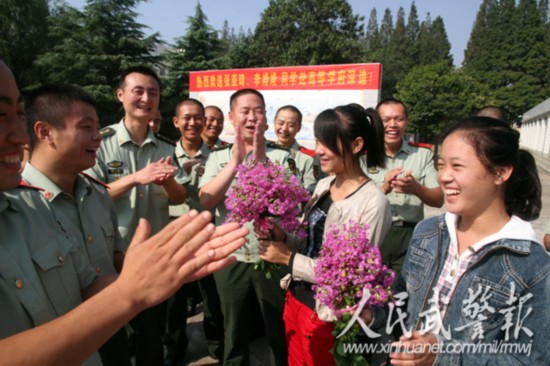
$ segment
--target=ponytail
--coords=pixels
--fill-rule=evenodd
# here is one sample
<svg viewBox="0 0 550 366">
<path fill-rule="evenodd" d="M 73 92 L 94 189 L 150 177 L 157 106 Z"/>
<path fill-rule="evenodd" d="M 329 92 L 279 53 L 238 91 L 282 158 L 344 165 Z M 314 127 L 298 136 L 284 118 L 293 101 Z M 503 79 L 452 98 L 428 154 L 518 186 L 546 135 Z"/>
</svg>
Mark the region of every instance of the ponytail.
<svg viewBox="0 0 550 366">
<path fill-rule="evenodd" d="M 517 216 L 526 221 L 531 221 L 538 218 L 542 207 L 541 196 L 541 184 L 535 160 L 531 154 L 525 150 L 521 149 L 518 152 L 518 161 L 513 170 L 512 174 L 507 183 L 505 199 L 505 203 L 508 214 Z"/>
<path fill-rule="evenodd" d="M 371 108 L 365 109 L 365 116 L 371 128 L 367 132 L 366 136 L 364 136 L 365 142 L 365 149 L 368 150 L 367 159 L 367 167 L 385 167 L 384 133 L 383 123 L 377 111 Z"/>
</svg>

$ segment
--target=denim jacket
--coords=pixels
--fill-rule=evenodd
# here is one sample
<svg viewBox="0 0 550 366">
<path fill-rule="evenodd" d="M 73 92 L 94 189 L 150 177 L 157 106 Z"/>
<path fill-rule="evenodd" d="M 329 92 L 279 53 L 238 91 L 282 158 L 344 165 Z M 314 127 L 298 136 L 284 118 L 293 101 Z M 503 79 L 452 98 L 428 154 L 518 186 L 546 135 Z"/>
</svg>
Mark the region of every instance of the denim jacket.
<svg viewBox="0 0 550 366">
<path fill-rule="evenodd" d="M 438 353 L 434 365 L 550 365 L 550 257 L 541 244 L 528 239 L 499 239 L 482 248 L 476 261 L 470 265 L 458 282 L 441 326 L 452 334 L 447 340 L 441 332 L 437 336 L 443 351 Z M 411 240 L 404 266 L 395 293 L 406 291 L 406 330 L 420 330 L 425 320 L 433 288 L 436 284 L 445 262 L 450 242 L 448 229 L 443 215 L 427 219 L 418 224 Z M 386 325 L 388 309 L 375 309 L 375 328 L 381 328 Z M 530 350 L 519 351 L 513 347 L 526 347 L 531 343 Z M 515 301 L 511 299 L 511 288 L 514 288 Z M 524 300 L 521 310 L 518 304 Z M 391 321 L 395 321 L 395 310 Z M 467 301 L 474 298 L 473 302 Z"/>
</svg>

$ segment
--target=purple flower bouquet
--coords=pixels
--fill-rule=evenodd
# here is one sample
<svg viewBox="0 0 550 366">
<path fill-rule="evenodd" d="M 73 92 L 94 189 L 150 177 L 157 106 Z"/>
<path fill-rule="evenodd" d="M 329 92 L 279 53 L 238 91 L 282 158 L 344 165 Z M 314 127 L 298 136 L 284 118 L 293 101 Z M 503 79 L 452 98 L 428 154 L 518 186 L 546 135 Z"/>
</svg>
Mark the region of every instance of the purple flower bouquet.
<svg viewBox="0 0 550 366">
<path fill-rule="evenodd" d="M 310 197 L 309 191 L 302 186 L 300 179 L 283 165 L 268 160 L 264 163 L 260 163 L 252 156 L 237 167 L 236 183 L 230 188 L 225 204 L 229 212 L 227 216 L 226 222 L 237 222 L 241 225 L 254 220 L 259 229 L 261 238 L 270 238 L 273 225 L 272 218 L 279 219 L 279 226 L 286 231 L 303 238 L 307 235 L 299 219 L 301 211 L 301 204 L 308 201 Z M 270 278 L 270 267 L 261 260 L 257 260 L 255 268 L 266 272 L 266 276 Z"/>
<path fill-rule="evenodd" d="M 358 306 L 360 302 L 364 305 L 379 306 L 389 301 L 392 295 L 391 286 L 394 280 L 395 274 L 382 263 L 381 253 L 377 247 L 371 244 L 367 236 L 369 227 L 351 221 L 339 227 L 333 224 L 326 233 L 324 242 L 315 266 L 315 276 L 317 283 L 314 287 L 316 300 L 331 309 L 337 318 L 335 322 L 335 346 L 333 351 L 337 364 L 356 365 L 368 364 L 362 356 L 344 352 L 343 344 L 354 342 L 361 329 L 359 322 L 353 322 L 353 315 L 355 310 L 359 311 Z"/>
</svg>

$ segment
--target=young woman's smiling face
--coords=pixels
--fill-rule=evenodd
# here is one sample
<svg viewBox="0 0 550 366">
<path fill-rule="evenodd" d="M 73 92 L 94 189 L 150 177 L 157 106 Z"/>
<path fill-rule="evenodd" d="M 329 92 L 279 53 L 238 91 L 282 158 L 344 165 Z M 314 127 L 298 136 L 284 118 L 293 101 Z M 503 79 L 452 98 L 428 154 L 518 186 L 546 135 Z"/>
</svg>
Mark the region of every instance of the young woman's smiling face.
<svg viewBox="0 0 550 366">
<path fill-rule="evenodd" d="M 461 216 L 477 216 L 493 204 L 495 199 L 501 199 L 499 177 L 488 170 L 482 163 L 473 147 L 466 139 L 465 131 L 457 131 L 448 136 L 442 144 L 440 156 L 438 160 L 438 181 L 445 194 L 445 203 L 448 211 Z"/>
</svg>

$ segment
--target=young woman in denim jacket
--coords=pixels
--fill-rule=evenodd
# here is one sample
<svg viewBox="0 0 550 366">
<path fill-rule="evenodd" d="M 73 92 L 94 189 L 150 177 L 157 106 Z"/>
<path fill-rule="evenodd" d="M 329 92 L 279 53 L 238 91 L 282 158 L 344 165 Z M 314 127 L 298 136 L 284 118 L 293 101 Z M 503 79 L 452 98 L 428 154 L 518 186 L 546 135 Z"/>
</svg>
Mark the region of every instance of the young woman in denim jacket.
<svg viewBox="0 0 550 366">
<path fill-rule="evenodd" d="M 381 243 L 391 225 L 391 210 L 387 199 L 373 181 L 368 178 L 362 170 L 359 158 L 368 150 L 367 163 L 369 167 L 381 166 L 384 162 L 383 137 L 383 125 L 376 111 L 372 109 L 364 110 L 354 106 L 342 106 L 320 112 L 314 123 L 314 132 L 316 139 L 316 153 L 319 158 L 322 171 L 331 175 L 319 181 L 312 198 L 305 207 L 304 217 L 308 224 L 308 237 L 304 240 L 274 229 L 275 241 L 260 241 L 260 257 L 267 261 L 288 266 L 293 280 L 288 288 L 288 282 L 283 285 L 288 289 L 284 312 L 285 329 L 288 349 L 288 366 L 318 365 L 329 366 L 336 364 L 331 351 L 334 341 L 332 333 L 334 316 L 327 307 L 321 307 L 314 301 L 312 285 L 316 283 L 314 271 L 316 260 L 323 245 L 325 231 L 333 224 L 342 224 L 352 220 L 360 224 L 367 224 L 370 228 L 368 236 L 372 243 Z"/>
<path fill-rule="evenodd" d="M 405 335 L 392 345 L 391 364 L 399 365 L 548 365 L 550 361 L 549 337 L 550 333 L 550 258 L 528 222 L 537 218 L 541 208 L 541 186 L 533 156 L 519 148 L 519 133 L 504 122 L 485 117 L 472 117 L 452 125 L 444 133 L 440 156 L 438 160 L 438 180 L 445 194 L 445 201 L 448 213 L 422 221 L 416 228 L 409 249 L 404 267 L 395 294 L 407 295 L 403 309 L 407 316 L 398 328 L 404 328 Z M 398 319 L 399 311 L 387 309 L 376 309 L 366 309 L 361 315 L 372 328 L 386 329 Z"/>
</svg>

